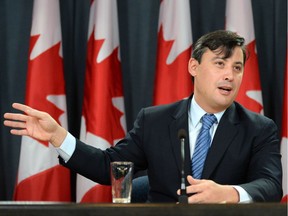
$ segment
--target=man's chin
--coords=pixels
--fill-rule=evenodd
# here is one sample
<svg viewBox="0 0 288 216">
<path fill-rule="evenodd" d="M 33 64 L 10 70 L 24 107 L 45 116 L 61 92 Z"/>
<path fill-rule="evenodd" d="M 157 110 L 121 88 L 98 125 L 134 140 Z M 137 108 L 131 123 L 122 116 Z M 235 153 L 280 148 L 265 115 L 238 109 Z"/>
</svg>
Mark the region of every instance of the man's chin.
<svg viewBox="0 0 288 216">
<path fill-rule="evenodd" d="M 223 100 L 218 100 L 216 103 L 215 110 L 219 110 L 217 111 L 220 112 L 228 108 L 233 102 L 233 100 L 229 99 L 228 101 L 227 98 L 225 100 L 221 99 Z"/>
</svg>

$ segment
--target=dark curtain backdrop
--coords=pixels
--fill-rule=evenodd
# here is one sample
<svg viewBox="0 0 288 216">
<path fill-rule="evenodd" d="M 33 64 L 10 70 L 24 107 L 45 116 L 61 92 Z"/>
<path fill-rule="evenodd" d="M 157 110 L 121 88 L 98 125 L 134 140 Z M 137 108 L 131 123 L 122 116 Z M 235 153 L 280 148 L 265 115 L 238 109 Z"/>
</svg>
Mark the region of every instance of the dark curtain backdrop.
<svg viewBox="0 0 288 216">
<path fill-rule="evenodd" d="M 157 41 L 157 31 L 160 0 L 118 0 L 118 7 L 121 55 L 125 103 L 128 129 L 131 129 L 134 120 L 140 108 L 152 105 L 153 90 Z M 281 130 L 282 105 L 287 31 L 287 0 L 252 0 L 255 30 L 258 52 L 265 115 L 273 119 Z M 8 111 L 12 111 L 11 106 L 12 102 L 24 102 L 30 31 L 32 18 L 33 0 L 0 0 L 0 102 L 0 112 L 1 116 Z M 78 138 L 80 126 L 80 121 L 83 93 L 87 31 L 90 0 L 60 0 L 62 28 L 63 48 L 68 110 L 69 131 Z M 4 127 L 1 122 L 0 129 L 0 200 L 12 200 L 18 165 L 21 138 L 9 134 L 9 129 Z M 190 0 L 193 37 L 193 42 L 203 34 L 216 29 L 224 29 L 225 23 L 225 0 Z"/>
</svg>

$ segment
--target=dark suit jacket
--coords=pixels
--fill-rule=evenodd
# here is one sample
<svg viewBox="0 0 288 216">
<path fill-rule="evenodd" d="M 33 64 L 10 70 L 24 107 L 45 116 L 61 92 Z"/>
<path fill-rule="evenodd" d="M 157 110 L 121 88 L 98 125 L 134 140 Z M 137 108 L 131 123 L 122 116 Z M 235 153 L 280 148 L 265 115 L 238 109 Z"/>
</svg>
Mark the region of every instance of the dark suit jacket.
<svg viewBox="0 0 288 216">
<path fill-rule="evenodd" d="M 188 111 L 191 100 L 191 98 L 168 105 L 146 108 L 141 110 L 134 124 L 134 128 L 128 133 L 126 137 L 115 146 L 104 151 L 89 146 L 77 140 L 75 152 L 67 163 L 63 165 L 101 184 L 110 184 L 110 174 L 109 169 L 111 161 L 123 160 L 134 162 L 135 171 L 148 169 L 148 174 L 150 185 L 149 202 L 178 202 L 176 191 L 180 188 L 181 180 L 181 159 L 180 142 L 177 136 L 178 130 L 183 128 L 188 132 Z M 251 195 L 254 201 L 279 201 L 282 196 L 282 174 L 280 148 L 280 144 L 277 133 L 277 128 L 273 121 L 261 115 L 250 112 L 235 101 L 225 112 L 220 121 L 206 159 L 202 179 L 210 179 L 220 184 L 235 185 L 240 185 Z M 189 139 L 186 139 L 185 144 L 186 152 L 185 175 L 191 174 L 191 164 L 189 144 Z"/>
</svg>

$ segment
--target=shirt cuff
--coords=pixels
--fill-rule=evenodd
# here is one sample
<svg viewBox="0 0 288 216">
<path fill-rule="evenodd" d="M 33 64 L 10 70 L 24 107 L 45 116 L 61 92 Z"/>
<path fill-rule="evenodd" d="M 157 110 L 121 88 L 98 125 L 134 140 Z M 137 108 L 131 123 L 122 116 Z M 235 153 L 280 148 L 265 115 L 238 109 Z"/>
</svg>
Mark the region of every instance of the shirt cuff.
<svg viewBox="0 0 288 216">
<path fill-rule="evenodd" d="M 249 195 L 247 191 L 240 186 L 233 186 L 237 191 L 239 195 L 239 203 L 252 203 L 253 201 L 252 197 Z"/>
<path fill-rule="evenodd" d="M 61 147 L 56 148 L 56 150 L 62 159 L 67 163 L 68 161 L 71 157 L 75 150 L 76 146 L 76 140 L 74 136 L 73 136 L 68 132 L 63 142 L 60 146 Z"/>
</svg>

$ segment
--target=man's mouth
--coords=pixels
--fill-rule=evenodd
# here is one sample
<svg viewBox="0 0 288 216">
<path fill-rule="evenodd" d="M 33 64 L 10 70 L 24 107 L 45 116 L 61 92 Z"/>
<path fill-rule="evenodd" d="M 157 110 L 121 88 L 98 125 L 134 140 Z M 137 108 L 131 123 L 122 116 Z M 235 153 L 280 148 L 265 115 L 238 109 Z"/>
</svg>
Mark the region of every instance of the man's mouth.
<svg viewBox="0 0 288 216">
<path fill-rule="evenodd" d="M 218 87 L 219 91 L 220 89 L 222 93 L 223 92 L 228 93 L 232 91 L 232 87 L 228 86 L 222 86 Z"/>
<path fill-rule="evenodd" d="M 227 91 L 231 91 L 233 89 L 230 87 L 218 87 L 219 89 Z"/>
</svg>

